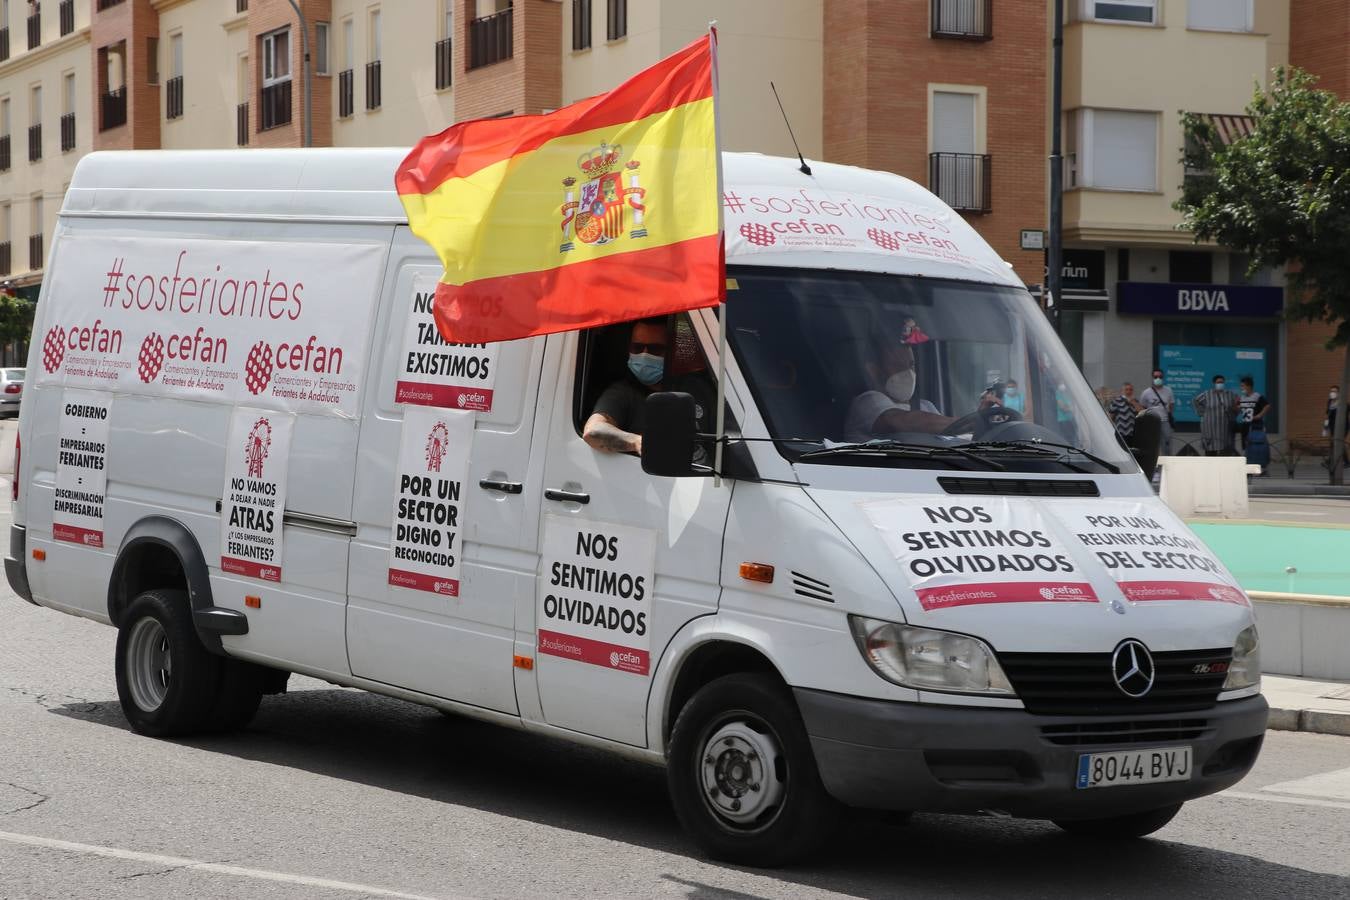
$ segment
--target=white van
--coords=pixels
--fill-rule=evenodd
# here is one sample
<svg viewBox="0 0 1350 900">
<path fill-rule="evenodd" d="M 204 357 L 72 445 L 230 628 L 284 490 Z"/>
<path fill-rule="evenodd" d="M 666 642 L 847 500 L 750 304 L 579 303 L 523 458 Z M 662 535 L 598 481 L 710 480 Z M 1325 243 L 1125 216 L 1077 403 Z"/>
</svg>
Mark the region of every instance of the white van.
<svg viewBox="0 0 1350 900">
<path fill-rule="evenodd" d="M 116 678 L 122 706 L 136 731 L 154 736 L 241 727 L 292 671 L 665 764 L 674 808 L 704 852 L 756 865 L 794 861 L 828 834 L 840 808 L 1011 814 L 1052 820 L 1071 832 L 1136 837 L 1163 827 L 1184 801 L 1230 787 L 1253 766 L 1266 727 L 1252 606 L 1229 573 L 1160 501 L 1021 283 L 973 229 L 930 193 L 895 175 L 739 153 L 725 156 L 728 299 L 725 456 L 717 479 L 705 462 L 719 341 L 714 309 L 668 318 L 634 350 L 630 325 L 487 345 L 447 345 L 429 322 L 438 260 L 408 229 L 392 180 L 403 150 L 94 153 L 80 162 L 58 222 L 35 325 L 6 573 L 14 590 L 34 603 L 117 626 Z M 643 458 L 591 449 L 580 429 L 609 388 L 644 400 Z M 645 389 L 628 372 L 629 351 L 664 357 L 661 383 Z"/>
</svg>

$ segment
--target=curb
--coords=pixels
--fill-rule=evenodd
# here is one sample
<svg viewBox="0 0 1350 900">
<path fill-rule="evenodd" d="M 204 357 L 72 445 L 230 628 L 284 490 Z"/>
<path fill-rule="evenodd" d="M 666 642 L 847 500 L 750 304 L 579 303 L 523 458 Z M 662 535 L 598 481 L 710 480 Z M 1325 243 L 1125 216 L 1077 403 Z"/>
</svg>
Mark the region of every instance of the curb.
<svg viewBox="0 0 1350 900">
<path fill-rule="evenodd" d="M 1269 711 L 1268 730 L 1294 731 L 1345 736 L 1350 736 L 1350 713 L 1304 709 L 1286 709 L 1271 707 Z"/>
</svg>

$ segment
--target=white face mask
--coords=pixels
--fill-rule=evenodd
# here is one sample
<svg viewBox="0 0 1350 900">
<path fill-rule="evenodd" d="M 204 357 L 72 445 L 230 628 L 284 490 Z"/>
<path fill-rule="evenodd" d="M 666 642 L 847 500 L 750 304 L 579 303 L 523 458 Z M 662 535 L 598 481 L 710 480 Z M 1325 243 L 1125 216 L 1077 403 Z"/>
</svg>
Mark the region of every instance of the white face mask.
<svg viewBox="0 0 1350 900">
<path fill-rule="evenodd" d="M 1334 400 L 1338 399 L 1338 391 L 1329 391 L 1329 399 Z"/>
<path fill-rule="evenodd" d="M 886 394 L 894 401 L 898 403 L 907 404 L 911 399 L 914 393 L 916 384 L 916 373 L 912 368 L 895 373 L 888 377 L 883 388 Z"/>
</svg>

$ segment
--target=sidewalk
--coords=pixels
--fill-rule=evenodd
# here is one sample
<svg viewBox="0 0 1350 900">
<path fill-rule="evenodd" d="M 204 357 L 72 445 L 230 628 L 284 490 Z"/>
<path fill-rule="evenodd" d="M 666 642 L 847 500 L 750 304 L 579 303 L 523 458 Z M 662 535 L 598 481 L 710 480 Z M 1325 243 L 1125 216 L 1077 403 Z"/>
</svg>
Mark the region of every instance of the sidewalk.
<svg viewBox="0 0 1350 900">
<path fill-rule="evenodd" d="M 1284 676 L 1262 675 L 1262 690 L 1270 706 L 1269 728 L 1273 730 L 1301 731 L 1314 733 L 1350 736 L 1350 682 L 1326 682 Z"/>
<path fill-rule="evenodd" d="M 1283 461 L 1273 460 L 1267 468 L 1267 475 L 1249 478 L 1249 496 L 1305 496 L 1350 497 L 1350 485 L 1329 485 L 1329 476 L 1320 459 L 1305 457 L 1297 462 L 1292 477 Z"/>
</svg>

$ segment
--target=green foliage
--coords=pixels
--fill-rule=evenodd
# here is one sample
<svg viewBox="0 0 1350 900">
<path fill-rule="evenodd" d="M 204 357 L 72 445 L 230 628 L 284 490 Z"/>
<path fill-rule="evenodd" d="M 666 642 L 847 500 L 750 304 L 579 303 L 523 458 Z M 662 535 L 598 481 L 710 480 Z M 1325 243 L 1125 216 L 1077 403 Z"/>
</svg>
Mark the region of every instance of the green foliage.
<svg viewBox="0 0 1350 900">
<path fill-rule="evenodd" d="M 1332 345 L 1350 345 L 1350 105 L 1330 92 L 1314 88 L 1316 78 L 1298 69 L 1278 69 L 1268 91 L 1257 91 L 1246 111 L 1255 124 L 1251 133 L 1225 146 L 1206 118 L 1186 113 L 1181 117 L 1187 144 L 1182 158 L 1190 174 L 1176 207 L 1198 240 L 1211 240 L 1250 256 L 1252 269 L 1291 266 L 1286 311 L 1291 318 L 1336 324 Z"/>
<path fill-rule="evenodd" d="M 12 341 L 28 341 L 31 332 L 35 313 L 35 305 L 12 294 L 0 293 L 0 343 L 8 343 Z"/>
</svg>

